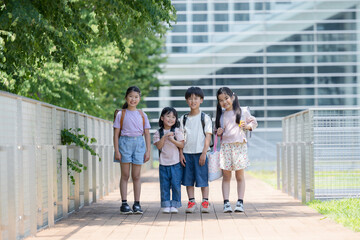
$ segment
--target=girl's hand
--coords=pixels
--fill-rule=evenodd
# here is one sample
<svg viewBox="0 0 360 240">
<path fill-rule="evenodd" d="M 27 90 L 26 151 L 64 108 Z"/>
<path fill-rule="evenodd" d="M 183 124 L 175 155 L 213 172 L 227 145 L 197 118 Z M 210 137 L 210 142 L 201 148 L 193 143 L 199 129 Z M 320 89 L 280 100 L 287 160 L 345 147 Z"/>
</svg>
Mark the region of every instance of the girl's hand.
<svg viewBox="0 0 360 240">
<path fill-rule="evenodd" d="M 115 152 L 115 160 L 119 160 L 121 163 L 121 156 L 120 152 Z"/>
<path fill-rule="evenodd" d="M 146 153 L 144 155 L 144 163 L 148 161 L 150 158 L 150 151 L 146 151 Z"/>
<path fill-rule="evenodd" d="M 180 161 L 182 166 L 185 167 L 186 162 L 185 158 L 183 154 L 180 154 Z"/>
<path fill-rule="evenodd" d="M 223 134 L 224 130 L 225 129 L 219 128 L 217 130 L 217 136 L 221 136 Z"/>
<path fill-rule="evenodd" d="M 243 128 L 244 130 L 246 126 L 246 125 L 245 121 L 240 121 L 239 127 Z"/>
<path fill-rule="evenodd" d="M 205 165 L 206 157 L 206 152 L 205 154 L 203 153 L 202 153 L 199 159 L 199 165 L 201 166 Z"/>
<path fill-rule="evenodd" d="M 163 136 L 168 137 L 174 136 L 174 132 L 169 132 Z"/>
</svg>

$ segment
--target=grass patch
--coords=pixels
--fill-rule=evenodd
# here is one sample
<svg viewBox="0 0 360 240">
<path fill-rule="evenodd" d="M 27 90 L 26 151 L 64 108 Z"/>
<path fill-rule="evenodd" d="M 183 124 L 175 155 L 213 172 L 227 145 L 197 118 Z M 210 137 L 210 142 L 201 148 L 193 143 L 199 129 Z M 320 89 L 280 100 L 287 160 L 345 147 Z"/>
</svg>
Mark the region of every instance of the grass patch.
<svg viewBox="0 0 360 240">
<path fill-rule="evenodd" d="M 315 200 L 307 203 L 308 206 L 316 210 L 320 213 L 347 227 L 351 228 L 353 231 L 360 232 L 360 198 L 348 198 L 350 199 L 335 200 L 327 201 L 323 201 Z"/>
<path fill-rule="evenodd" d="M 246 173 L 265 182 L 269 184 L 274 188 L 276 189 L 277 187 L 277 178 L 276 171 L 271 171 L 261 170 L 259 171 L 246 171 Z"/>
</svg>

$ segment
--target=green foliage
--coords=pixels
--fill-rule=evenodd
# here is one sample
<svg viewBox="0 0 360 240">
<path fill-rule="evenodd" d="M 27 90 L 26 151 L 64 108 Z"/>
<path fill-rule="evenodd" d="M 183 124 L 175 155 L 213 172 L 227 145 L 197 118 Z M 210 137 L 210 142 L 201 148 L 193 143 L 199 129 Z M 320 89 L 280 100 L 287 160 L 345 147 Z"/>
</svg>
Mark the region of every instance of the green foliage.
<svg viewBox="0 0 360 240">
<path fill-rule="evenodd" d="M 88 144 L 90 141 L 90 144 L 96 143 L 96 139 L 94 138 L 90 138 L 84 135 L 85 134 L 80 134 L 81 130 L 80 128 L 75 129 L 69 128 L 70 129 L 65 129 L 61 130 L 61 143 L 64 145 L 69 145 L 73 144 L 85 150 L 89 151 L 92 156 L 98 156 L 100 162 L 101 160 L 100 155 L 96 153 Z M 86 170 L 87 168 L 77 160 L 73 160 L 68 157 L 67 160 L 68 175 L 69 175 L 71 180 L 74 185 L 75 183 L 75 179 L 73 176 L 71 171 L 81 173 L 83 168 L 83 170 Z"/>
<path fill-rule="evenodd" d="M 360 198 L 350 198 L 348 199 L 335 200 L 327 201 L 323 201 L 315 200 L 307 203 L 308 206 L 315 209 L 320 213 L 329 217 L 337 222 L 342 224 L 347 227 L 351 228 L 353 231 L 360 232 Z"/>
<path fill-rule="evenodd" d="M 162 37 L 174 19 L 174 8 L 171 4 L 171 0 L 114 0 L 110 1 L 98 0 L 0 0 L 0 89 L 53 104 L 105 118 L 110 120 L 114 108 L 118 108 L 124 100 L 124 92 L 129 85 L 139 85 L 145 97 L 150 86 L 159 86 L 159 81 L 156 77 L 161 71 L 158 65 L 165 60 L 161 57 L 163 41 Z"/>
</svg>

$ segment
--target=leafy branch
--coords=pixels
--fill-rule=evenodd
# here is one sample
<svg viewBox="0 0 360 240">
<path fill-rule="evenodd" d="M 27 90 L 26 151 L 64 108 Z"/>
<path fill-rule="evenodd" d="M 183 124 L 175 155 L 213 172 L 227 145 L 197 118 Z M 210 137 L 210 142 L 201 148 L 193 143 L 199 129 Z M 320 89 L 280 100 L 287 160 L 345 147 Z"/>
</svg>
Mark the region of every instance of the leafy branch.
<svg viewBox="0 0 360 240">
<path fill-rule="evenodd" d="M 97 156 L 99 157 L 99 161 L 101 161 L 101 157 L 87 144 L 90 142 L 90 144 L 96 143 L 98 141 L 94 138 L 90 138 L 84 134 L 80 134 L 81 129 L 79 128 L 74 129 L 70 128 L 69 129 L 65 129 L 61 130 L 61 143 L 64 145 L 69 145 L 74 144 L 79 147 L 85 150 L 89 151 L 92 156 Z M 87 170 L 87 167 L 80 163 L 78 160 L 74 159 L 74 160 L 67 157 L 67 162 L 68 174 L 70 177 L 72 183 L 75 184 L 75 179 L 73 175 L 71 175 L 71 170 L 75 172 L 81 173 L 83 169 L 84 170 Z"/>
</svg>

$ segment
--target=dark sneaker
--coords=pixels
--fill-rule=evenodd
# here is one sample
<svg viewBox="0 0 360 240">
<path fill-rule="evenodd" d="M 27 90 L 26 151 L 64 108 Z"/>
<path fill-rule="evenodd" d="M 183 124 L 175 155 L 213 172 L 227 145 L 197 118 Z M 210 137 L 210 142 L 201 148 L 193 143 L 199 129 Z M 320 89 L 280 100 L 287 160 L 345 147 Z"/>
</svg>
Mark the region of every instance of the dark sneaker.
<svg viewBox="0 0 360 240">
<path fill-rule="evenodd" d="M 237 212 L 244 212 L 244 208 L 243 203 L 242 203 L 239 201 L 237 201 L 236 206 L 234 211 Z"/>
<path fill-rule="evenodd" d="M 133 208 L 133 213 L 136 214 L 143 214 L 143 210 L 142 210 L 140 205 L 135 205 L 134 203 Z"/>
<path fill-rule="evenodd" d="M 132 214 L 133 212 L 128 204 L 123 204 L 120 208 L 120 213 L 126 215 Z"/>
</svg>

